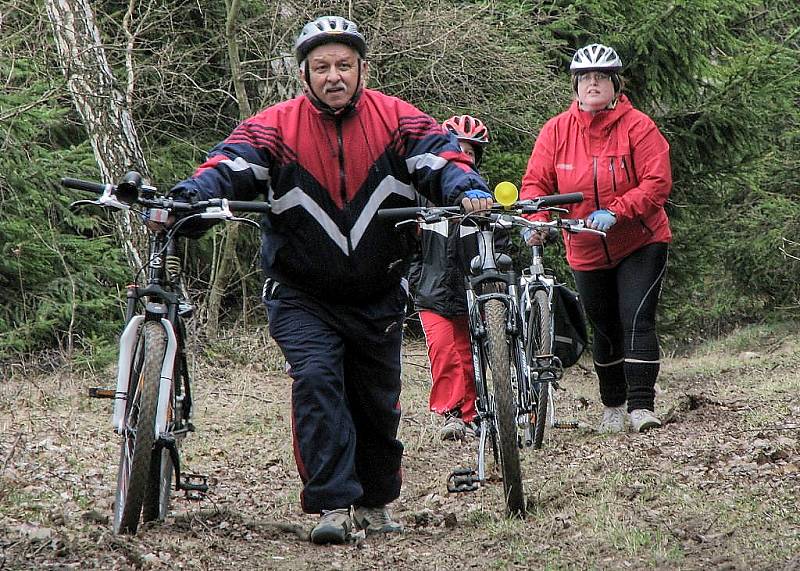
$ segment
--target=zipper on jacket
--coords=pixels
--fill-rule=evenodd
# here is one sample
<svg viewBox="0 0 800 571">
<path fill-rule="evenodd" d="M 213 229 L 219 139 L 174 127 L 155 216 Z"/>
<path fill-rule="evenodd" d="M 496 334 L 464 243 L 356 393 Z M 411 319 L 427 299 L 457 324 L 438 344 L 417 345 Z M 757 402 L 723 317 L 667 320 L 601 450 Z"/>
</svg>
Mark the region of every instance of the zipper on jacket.
<svg viewBox="0 0 800 571">
<path fill-rule="evenodd" d="M 345 214 L 349 214 L 349 205 L 347 197 L 344 154 L 344 148 L 342 130 L 342 118 L 337 116 L 335 120 L 339 162 L 339 174 L 340 194 Z M 350 235 L 348 232 L 347 239 L 348 255 L 351 255 L 353 249 Z"/>
<path fill-rule="evenodd" d="M 601 208 L 600 204 L 598 182 L 598 159 L 595 155 L 593 158 L 593 185 L 595 204 L 597 209 Z"/>
<path fill-rule="evenodd" d="M 617 191 L 616 186 L 616 175 L 614 167 L 614 158 L 610 156 L 610 167 L 609 167 L 611 175 L 612 189 L 613 194 L 616 195 Z"/>
<path fill-rule="evenodd" d="M 594 156 L 593 159 L 593 185 L 596 208 L 599 209 L 603 207 L 600 205 L 598 179 L 598 157 Z M 611 264 L 611 257 L 609 253 L 606 239 L 603 237 L 599 237 L 601 241 L 605 257 L 606 257 L 607 263 Z"/>
<path fill-rule="evenodd" d="M 620 158 L 622 171 L 623 170 L 625 172 L 626 180 L 627 183 L 630 183 L 631 181 L 629 169 L 628 170 L 626 163 L 625 158 L 624 156 Z"/>
</svg>

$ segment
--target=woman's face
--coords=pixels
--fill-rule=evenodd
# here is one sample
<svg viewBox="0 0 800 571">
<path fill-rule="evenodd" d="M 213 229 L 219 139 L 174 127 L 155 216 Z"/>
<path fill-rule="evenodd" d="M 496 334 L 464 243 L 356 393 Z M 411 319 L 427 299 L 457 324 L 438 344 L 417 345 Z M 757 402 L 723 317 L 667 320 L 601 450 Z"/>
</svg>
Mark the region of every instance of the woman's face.
<svg viewBox="0 0 800 571">
<path fill-rule="evenodd" d="M 606 108 L 615 96 L 614 85 L 610 75 L 606 73 L 597 71 L 590 71 L 577 75 L 577 96 L 581 110 L 592 112 L 596 112 Z"/>
</svg>

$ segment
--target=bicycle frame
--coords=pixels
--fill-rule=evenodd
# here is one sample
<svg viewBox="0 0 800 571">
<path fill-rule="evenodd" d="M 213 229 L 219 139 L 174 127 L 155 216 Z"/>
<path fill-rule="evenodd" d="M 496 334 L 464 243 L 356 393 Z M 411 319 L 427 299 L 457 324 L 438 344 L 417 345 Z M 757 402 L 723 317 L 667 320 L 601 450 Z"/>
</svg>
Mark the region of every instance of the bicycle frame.
<svg viewBox="0 0 800 571">
<path fill-rule="evenodd" d="M 476 407 L 482 427 L 480 434 L 478 450 L 477 475 L 478 482 L 486 482 L 486 446 L 488 438 L 497 432 L 496 424 L 494 396 L 486 390 L 487 359 L 485 343 L 486 330 L 485 311 L 486 303 L 491 300 L 500 300 L 506 308 L 506 330 L 516 375 L 512 382 L 516 382 L 516 398 L 518 411 L 520 407 L 519 391 L 526 385 L 523 373 L 524 369 L 524 356 L 521 351 L 522 345 L 522 331 L 520 327 L 517 285 L 517 275 L 511 266 L 511 260 L 503 254 L 498 255 L 495 249 L 494 232 L 489 226 L 476 231 L 478 235 L 478 253 L 473 264 L 473 275 L 466 279 L 467 306 L 473 364 L 475 373 Z M 468 227 L 461 226 L 468 231 L 460 233 L 462 238 L 471 234 Z M 499 285 L 497 292 L 485 291 Z"/>
<path fill-rule="evenodd" d="M 178 316 L 179 296 L 163 287 L 173 288 L 164 261 L 167 257 L 174 256 L 177 249 L 174 238 L 169 240 L 162 234 L 150 234 L 148 248 L 148 267 L 147 286 L 142 288 L 134 284 L 127 287 L 126 324 L 119 341 L 118 374 L 113 417 L 112 422 L 115 430 L 119 435 L 123 432 L 127 397 L 134 354 L 139 337 L 139 328 L 145 320 L 158 321 L 163 327 L 167 337 L 167 344 L 160 376 L 158 406 L 156 414 L 155 437 L 158 441 L 167 430 L 167 417 L 170 393 L 174 380 L 175 362 L 179 348 L 179 340 L 176 331 Z M 144 312 L 137 314 L 137 307 L 140 300 L 145 300 Z M 185 391 L 188 395 L 189 384 L 188 371 L 184 371 L 185 375 Z M 190 418 L 190 409 L 184 412 L 186 421 Z"/>
</svg>

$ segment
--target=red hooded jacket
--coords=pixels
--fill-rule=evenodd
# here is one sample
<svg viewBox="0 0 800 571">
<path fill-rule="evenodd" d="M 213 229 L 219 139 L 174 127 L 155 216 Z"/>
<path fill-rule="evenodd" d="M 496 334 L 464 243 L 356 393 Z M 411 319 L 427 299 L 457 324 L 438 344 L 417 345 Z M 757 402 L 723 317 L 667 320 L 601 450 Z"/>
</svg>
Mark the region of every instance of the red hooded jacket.
<svg viewBox="0 0 800 571">
<path fill-rule="evenodd" d="M 672 235 L 664 206 L 670 194 L 672 182 L 668 143 L 652 120 L 645 114 L 635 109 L 625 95 L 621 95 L 615 108 L 598 112 L 594 116 L 579 109 L 575 100 L 569 109 L 549 120 L 543 127 L 537 139 L 522 182 L 521 199 L 529 199 L 550 194 L 580 192 L 584 194 L 583 202 L 567 206 L 570 210 L 564 217 L 584 219 L 595 210 L 608 209 L 616 215 L 617 221 L 605 238 L 587 233 L 565 235 L 567 261 L 573 270 L 584 271 L 613 267 L 628 255 L 646 245 L 658 242 L 670 242 Z M 547 219 L 546 213 L 532 218 Z"/>
</svg>

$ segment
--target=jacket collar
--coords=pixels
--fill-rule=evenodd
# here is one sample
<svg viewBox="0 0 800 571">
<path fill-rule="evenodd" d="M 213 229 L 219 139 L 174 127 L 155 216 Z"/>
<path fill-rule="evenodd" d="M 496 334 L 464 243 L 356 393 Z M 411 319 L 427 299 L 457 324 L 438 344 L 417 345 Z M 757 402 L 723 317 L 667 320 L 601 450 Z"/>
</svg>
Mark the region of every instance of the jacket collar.
<svg viewBox="0 0 800 571">
<path fill-rule="evenodd" d="M 633 107 L 628 98 L 623 94 L 619 94 L 616 106 L 612 109 L 606 109 L 598 112 L 593 115 L 589 112 L 580 110 L 577 99 L 573 101 L 570 107 L 569 112 L 580 124 L 587 128 L 593 127 L 606 127 L 616 122 Z"/>
</svg>

